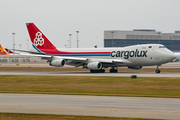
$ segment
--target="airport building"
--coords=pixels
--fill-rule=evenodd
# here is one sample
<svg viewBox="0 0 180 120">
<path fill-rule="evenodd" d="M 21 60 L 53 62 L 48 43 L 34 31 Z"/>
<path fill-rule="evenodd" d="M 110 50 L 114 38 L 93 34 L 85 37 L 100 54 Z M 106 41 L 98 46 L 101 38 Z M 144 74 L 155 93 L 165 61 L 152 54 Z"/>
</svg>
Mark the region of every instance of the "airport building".
<svg viewBox="0 0 180 120">
<path fill-rule="evenodd" d="M 176 31 L 173 33 L 162 33 L 159 31 L 153 30 L 139 29 L 135 29 L 132 31 L 114 30 L 108 30 L 104 31 L 104 47 L 121 47 L 133 45 L 142 44 L 162 44 L 174 52 L 180 52 L 180 31 Z"/>
<path fill-rule="evenodd" d="M 27 64 L 32 63 L 34 64 L 35 63 L 46 63 L 46 60 L 42 60 L 41 58 L 37 57 L 28 56 L 16 54 L 12 54 L 10 55 L 0 55 L 0 63 L 13 63 L 17 64 L 22 63 L 29 63 Z"/>
</svg>

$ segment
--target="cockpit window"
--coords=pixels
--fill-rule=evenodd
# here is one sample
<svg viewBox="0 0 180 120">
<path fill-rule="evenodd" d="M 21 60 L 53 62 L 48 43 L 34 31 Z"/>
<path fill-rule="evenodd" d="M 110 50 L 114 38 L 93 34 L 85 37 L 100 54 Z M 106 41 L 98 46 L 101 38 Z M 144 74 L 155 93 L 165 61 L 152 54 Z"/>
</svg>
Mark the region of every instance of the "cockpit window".
<svg viewBox="0 0 180 120">
<path fill-rule="evenodd" d="M 159 46 L 159 48 L 167 48 L 164 46 Z"/>
</svg>

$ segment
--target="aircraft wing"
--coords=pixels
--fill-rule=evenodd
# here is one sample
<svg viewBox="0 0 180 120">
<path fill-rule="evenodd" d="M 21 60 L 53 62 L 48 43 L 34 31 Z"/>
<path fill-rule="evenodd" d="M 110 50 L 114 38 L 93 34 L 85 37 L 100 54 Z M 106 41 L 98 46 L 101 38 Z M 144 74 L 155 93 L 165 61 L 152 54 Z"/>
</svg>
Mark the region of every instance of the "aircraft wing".
<svg viewBox="0 0 180 120">
<path fill-rule="evenodd" d="M 130 64 L 132 63 L 128 60 L 122 59 L 103 59 L 93 58 L 87 59 L 89 58 L 72 57 L 58 56 L 45 55 L 27 54 L 23 54 L 23 55 L 35 57 L 39 57 L 44 60 L 48 60 L 46 61 L 49 62 L 55 59 L 61 59 L 65 60 L 67 65 L 71 65 L 77 67 L 82 66 L 90 62 L 99 62 L 105 65 L 110 64 L 115 64 L 113 65 L 120 64 Z"/>
</svg>

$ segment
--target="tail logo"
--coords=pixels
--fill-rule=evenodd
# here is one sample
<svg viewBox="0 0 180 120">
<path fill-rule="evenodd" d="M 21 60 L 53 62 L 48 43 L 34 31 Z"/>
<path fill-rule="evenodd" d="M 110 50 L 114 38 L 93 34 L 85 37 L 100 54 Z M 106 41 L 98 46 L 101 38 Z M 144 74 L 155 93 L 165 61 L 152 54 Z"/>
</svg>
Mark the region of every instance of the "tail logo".
<svg viewBox="0 0 180 120">
<path fill-rule="evenodd" d="M 1 53 L 4 53 L 5 51 L 0 45 L 0 49 Z"/>
<path fill-rule="evenodd" d="M 0 54 L 5 55 L 10 55 L 7 53 L 6 52 L 0 44 Z"/>
<path fill-rule="evenodd" d="M 41 47 L 44 43 L 44 39 L 42 37 L 42 33 L 38 32 L 37 31 L 34 41 L 34 45 L 36 46 L 40 45 Z"/>
</svg>

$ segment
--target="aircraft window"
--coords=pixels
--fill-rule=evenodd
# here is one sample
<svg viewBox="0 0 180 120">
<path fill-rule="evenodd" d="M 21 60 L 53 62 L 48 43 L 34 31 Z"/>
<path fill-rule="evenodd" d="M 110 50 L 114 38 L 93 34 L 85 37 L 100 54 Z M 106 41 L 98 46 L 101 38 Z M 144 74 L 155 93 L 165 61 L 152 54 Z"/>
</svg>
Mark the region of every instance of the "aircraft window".
<svg viewBox="0 0 180 120">
<path fill-rule="evenodd" d="M 167 48 L 164 46 L 159 46 L 159 48 Z"/>
</svg>

